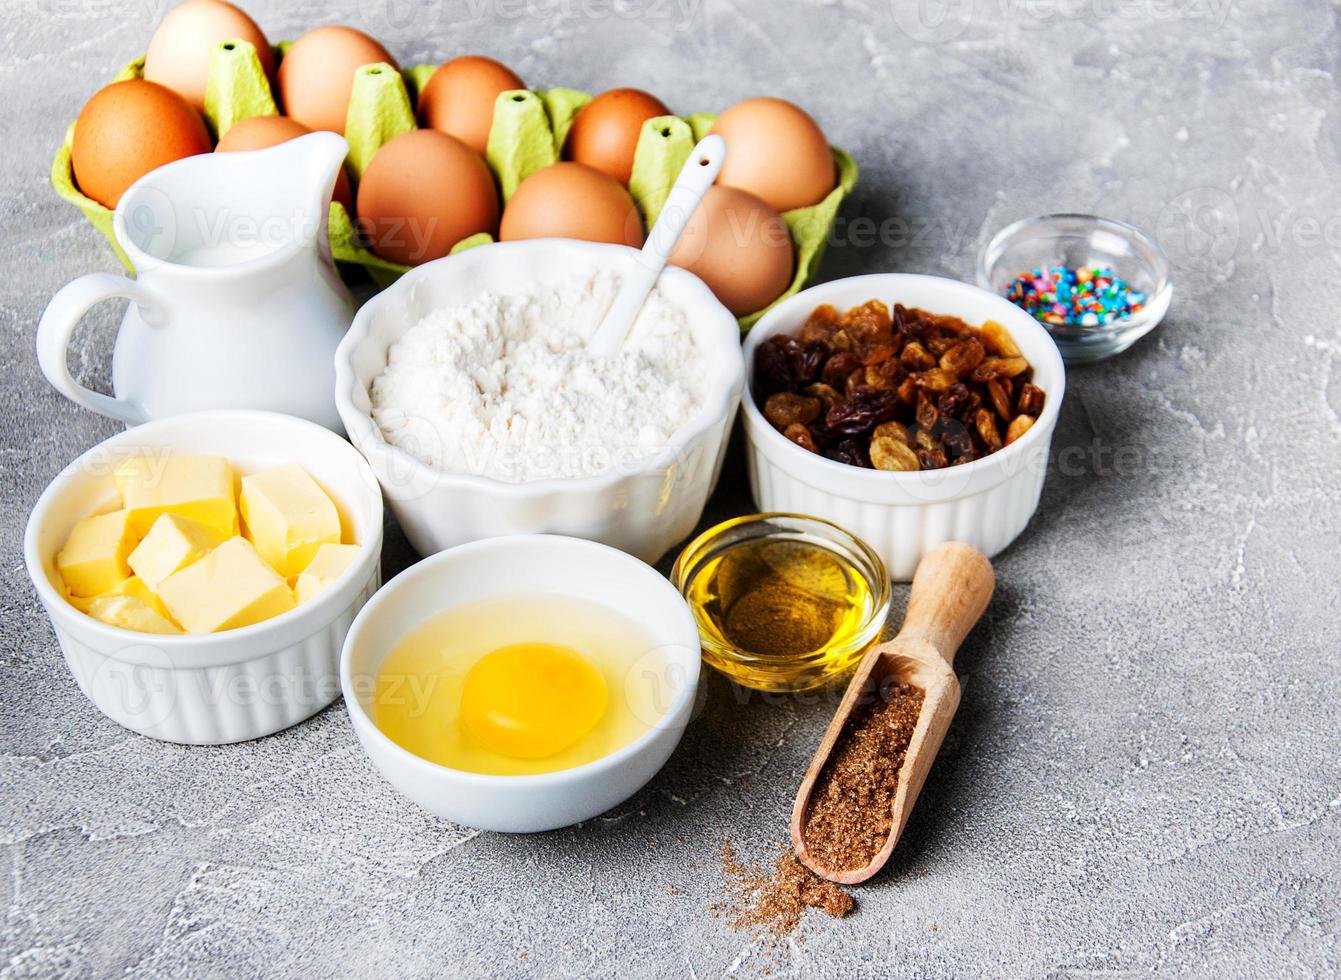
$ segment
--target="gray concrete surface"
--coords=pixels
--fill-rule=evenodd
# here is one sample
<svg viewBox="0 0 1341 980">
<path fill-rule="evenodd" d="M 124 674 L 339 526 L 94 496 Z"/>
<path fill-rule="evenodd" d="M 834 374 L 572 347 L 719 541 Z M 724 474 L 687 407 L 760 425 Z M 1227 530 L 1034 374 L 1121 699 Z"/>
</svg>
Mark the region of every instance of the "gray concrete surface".
<svg viewBox="0 0 1341 980">
<path fill-rule="evenodd" d="M 1031 528 L 998 562 L 1000 592 L 959 659 L 966 698 L 891 868 L 859 892 L 860 912 L 843 922 L 810 917 L 791 943 L 769 953 L 709 915 L 724 886 L 716 854 L 726 838 L 754 857 L 783 840 L 790 798 L 828 716 L 825 703 L 738 703 L 719 680 L 670 765 L 635 800 L 586 825 L 530 838 L 480 834 L 431 819 L 397 797 L 361 757 L 341 706 L 256 744 L 181 748 L 130 735 L 102 717 L 77 692 L 21 566 L 20 535 L 32 501 L 66 462 L 117 428 L 58 398 L 40 377 L 32 350 L 35 322 L 50 293 L 79 273 L 117 269 L 107 244 L 47 186 L 49 159 L 85 97 L 144 45 L 158 12 L 153 1 L 9 0 L 0 9 L 0 136 L 7 176 L 0 192 L 0 482 L 0 976 L 370 975 L 711 976 L 772 972 L 802 975 L 1334 975 L 1341 971 L 1341 775 L 1336 483 L 1341 475 L 1341 132 L 1337 96 L 1338 9 L 1320 0 L 833 0 L 778 4 L 755 0 L 527 0 L 248 2 L 273 38 L 341 19 L 381 35 L 407 64 L 477 50 L 501 57 L 536 85 L 644 86 L 682 110 L 717 109 L 746 94 L 773 93 L 804 103 L 864 169 L 844 225 L 824 276 L 899 269 L 968 277 L 977 247 L 1004 222 L 1045 210 L 1096 210 L 1156 230 L 1177 264 L 1177 299 L 1165 326 L 1120 359 L 1072 372 L 1043 503 Z M 75 363 L 84 378 L 105 383 L 113 313 L 105 310 L 81 331 Z M 741 466 L 731 466 L 710 517 L 749 507 Z M 389 572 L 413 559 L 396 533 L 387 546 Z"/>
</svg>

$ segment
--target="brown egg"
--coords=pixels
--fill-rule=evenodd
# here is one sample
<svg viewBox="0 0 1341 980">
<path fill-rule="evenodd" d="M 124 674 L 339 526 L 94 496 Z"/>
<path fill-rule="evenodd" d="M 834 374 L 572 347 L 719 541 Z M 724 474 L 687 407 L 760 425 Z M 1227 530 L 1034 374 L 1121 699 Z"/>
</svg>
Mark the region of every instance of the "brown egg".
<svg viewBox="0 0 1341 980">
<path fill-rule="evenodd" d="M 685 268 L 703 280 L 722 304 L 738 317 L 761 310 L 784 292 L 792 280 L 794 269 L 794 248 L 787 226 L 776 211 L 754 195 L 744 191 L 718 185 L 710 188 L 692 217 L 670 257 L 670 263 Z"/>
<path fill-rule="evenodd" d="M 312 132 L 309 128 L 288 117 L 282 116 L 254 116 L 236 122 L 220 139 L 214 152 L 238 152 L 258 150 L 271 147 Z M 353 192 L 347 172 L 342 168 L 337 177 L 332 199 L 341 203 L 349 214 L 354 214 Z"/>
<path fill-rule="evenodd" d="M 631 176 L 637 144 L 644 122 L 649 119 L 670 114 L 670 110 L 657 98 L 644 91 L 628 88 L 605 91 L 581 109 L 574 120 L 566 141 L 566 155 L 572 160 L 596 168 L 627 186 Z"/>
<path fill-rule="evenodd" d="M 780 212 L 813 205 L 822 200 L 835 187 L 835 167 L 832 153 L 823 132 L 806 112 L 790 102 L 774 98 L 752 98 L 739 103 L 722 113 L 714 122 L 711 132 L 723 136 L 728 146 L 727 158 L 717 181 L 721 185 L 749 191 Z"/>
<path fill-rule="evenodd" d="M 285 114 L 313 130 L 327 130 L 343 134 L 356 70 L 365 64 L 384 63 L 397 67 L 397 63 L 380 43 L 359 31 L 345 26 L 324 26 L 310 31 L 299 38 L 282 57 L 278 73 L 278 84 Z"/>
<path fill-rule="evenodd" d="M 555 237 L 642 247 L 644 237 L 640 216 L 629 192 L 611 177 L 585 165 L 573 162 L 562 162 L 537 170 L 520 184 L 505 208 L 500 229 L 500 241 Z"/>
<path fill-rule="evenodd" d="M 241 39 L 255 46 L 260 63 L 269 78 L 274 79 L 275 61 L 270 44 L 255 22 L 242 10 L 223 0 L 188 0 L 167 13 L 154 32 L 146 52 L 143 73 L 145 79 L 167 86 L 181 95 L 199 112 L 204 112 L 204 98 L 212 51 L 219 43 Z"/>
<path fill-rule="evenodd" d="M 126 189 L 143 175 L 160 166 L 188 156 L 211 152 L 211 140 L 202 117 L 177 93 L 161 85 L 143 80 L 129 80 L 111 84 L 94 95 L 84 106 L 76 121 L 71 157 L 76 183 L 84 194 L 107 207 L 114 209 Z"/>
<path fill-rule="evenodd" d="M 414 130 L 393 138 L 376 153 L 363 175 L 358 188 L 359 227 L 376 255 L 402 264 L 416 265 L 445 256 L 458 241 L 481 232 L 495 233 L 498 225 L 498 192 L 484 159 L 459 140 L 435 130 Z"/>
<path fill-rule="evenodd" d="M 420 125 L 444 132 L 461 140 L 481 155 L 485 155 L 497 96 L 506 91 L 525 88 L 525 84 L 516 74 L 500 63 L 484 56 L 468 55 L 449 60 L 437 69 L 426 84 L 419 98 Z"/>
</svg>

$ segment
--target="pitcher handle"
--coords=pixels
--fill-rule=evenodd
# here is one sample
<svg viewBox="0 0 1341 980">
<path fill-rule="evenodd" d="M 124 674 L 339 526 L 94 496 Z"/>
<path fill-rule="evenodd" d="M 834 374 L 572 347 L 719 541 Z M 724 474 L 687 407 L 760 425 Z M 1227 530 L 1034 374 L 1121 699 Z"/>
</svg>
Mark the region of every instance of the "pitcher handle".
<svg viewBox="0 0 1341 980">
<path fill-rule="evenodd" d="M 59 392 L 77 404 L 102 415 L 133 425 L 148 421 L 148 415 L 136 402 L 95 392 L 77 383 L 67 368 L 67 353 L 73 331 L 85 314 L 100 301 L 124 297 L 139 306 L 147 322 L 153 323 L 153 312 L 158 306 L 151 292 L 135 280 L 106 273 L 93 273 L 73 280 L 55 294 L 44 311 L 38 326 L 36 342 L 39 364 L 49 383 Z"/>
</svg>

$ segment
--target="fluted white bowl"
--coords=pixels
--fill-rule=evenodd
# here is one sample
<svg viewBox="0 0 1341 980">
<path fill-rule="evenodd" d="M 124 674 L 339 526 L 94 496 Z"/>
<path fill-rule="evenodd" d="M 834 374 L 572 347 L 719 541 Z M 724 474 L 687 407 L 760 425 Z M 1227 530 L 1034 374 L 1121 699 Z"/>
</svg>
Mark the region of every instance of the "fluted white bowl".
<svg viewBox="0 0 1341 980">
<path fill-rule="evenodd" d="M 992 319 L 1004 325 L 1034 369 L 1034 382 L 1047 394 L 1043 412 L 1024 436 L 997 452 L 965 465 L 912 473 L 869 470 L 833 461 L 795 446 L 766 420 L 749 390 L 742 401 L 751 485 L 759 510 L 808 514 L 830 520 L 866 541 L 882 557 L 893 580 L 910 580 L 923 554 L 950 540 L 969 543 L 991 558 L 1004 549 L 1022 532 L 1036 510 L 1046 475 L 1049 450 L 1065 388 L 1064 365 L 1053 340 L 1035 319 L 999 295 L 959 281 L 923 275 L 877 274 L 837 280 L 804 290 L 771 310 L 750 332 L 743 351 L 749 367 L 760 344 L 773 335 L 796 333 L 814 308 L 827 303 L 842 311 L 874 299 L 961 318 L 973 326 Z"/>
<path fill-rule="evenodd" d="M 389 505 L 412 545 L 424 556 L 464 543 L 499 536 L 532 533 L 565 534 L 605 543 L 652 563 L 692 532 L 715 485 L 743 386 L 743 366 L 737 321 L 700 279 L 683 269 L 667 267 L 656 285 L 669 302 L 683 309 L 706 363 L 705 400 L 696 415 L 673 435 L 664 450 L 655 457 L 596 476 L 511 483 L 476 474 L 444 472 L 387 442 L 372 418 L 370 387 L 387 365 L 388 348 L 430 311 L 465 304 L 481 293 L 514 291 L 519 283 L 554 282 L 574 270 L 631 268 L 639 253 L 628 247 L 558 239 L 542 239 L 484 245 L 417 267 L 363 305 L 336 354 L 336 406 L 352 442 L 366 456 L 380 480 Z M 622 420 L 610 419 L 612 436 L 618 433 Z"/>
<path fill-rule="evenodd" d="M 83 693 L 108 717 L 127 728 L 151 737 L 184 744 L 221 744 L 257 738 L 297 724 L 339 697 L 339 654 L 354 617 L 379 586 L 384 509 L 377 481 L 363 458 L 346 441 L 316 423 L 277 413 L 229 410 L 184 414 L 151 421 L 109 438 L 68 465 L 45 490 L 32 511 L 25 533 L 25 563 L 70 669 Z M 119 460 L 146 453 L 225 455 L 241 474 L 290 461 L 302 465 L 331 496 L 361 549 L 353 564 L 316 598 L 283 615 L 243 628 L 205 635 L 151 635 L 112 627 L 80 612 L 65 599 L 54 559 L 74 525 L 84 517 L 116 508 L 119 497 L 111 474 Z"/>
</svg>

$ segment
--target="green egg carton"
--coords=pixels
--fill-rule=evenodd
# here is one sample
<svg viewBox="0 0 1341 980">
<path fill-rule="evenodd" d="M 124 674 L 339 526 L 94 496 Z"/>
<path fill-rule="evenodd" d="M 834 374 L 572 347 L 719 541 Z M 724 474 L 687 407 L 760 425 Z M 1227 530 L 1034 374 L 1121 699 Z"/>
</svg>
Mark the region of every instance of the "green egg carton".
<svg viewBox="0 0 1341 980">
<path fill-rule="evenodd" d="M 499 94 L 485 155 L 506 203 L 523 179 L 535 171 L 558 161 L 572 120 L 592 96 L 574 89 L 555 88 L 544 91 L 517 90 Z M 399 71 L 387 63 L 362 66 L 356 74 L 344 135 L 350 146 L 347 167 L 356 182 L 382 144 L 418 126 L 413 102 L 438 65 L 421 65 Z M 667 116 L 647 120 L 639 137 L 629 189 L 648 227 L 655 222 L 674 182 L 697 141 L 707 134 L 716 116 L 700 112 L 687 117 Z M 242 118 L 278 114 L 277 102 L 252 44 L 240 40 L 221 43 L 212 51 L 204 114 L 217 139 Z M 814 277 L 839 206 L 857 183 L 858 168 L 848 153 L 832 147 L 838 178 L 835 188 L 819 203 L 783 213 L 795 246 L 796 267 L 792 283 L 769 307 L 738 319 L 744 332 L 772 306 L 803 288 Z M 331 202 L 328 226 L 332 256 L 343 266 L 361 266 L 380 288 L 391 284 L 410 267 L 382 259 L 362 245 L 352 217 L 339 202 Z M 112 211 L 82 194 L 75 183 L 71 161 L 73 123 L 53 163 L 51 179 L 56 192 L 75 205 L 110 242 L 127 270 L 132 267 L 112 235 Z M 494 240 L 484 232 L 460 241 L 451 249 L 453 254 Z M 143 56 L 123 68 L 113 81 L 142 77 Z M 290 41 L 276 46 L 276 57 L 281 59 Z"/>
</svg>

